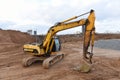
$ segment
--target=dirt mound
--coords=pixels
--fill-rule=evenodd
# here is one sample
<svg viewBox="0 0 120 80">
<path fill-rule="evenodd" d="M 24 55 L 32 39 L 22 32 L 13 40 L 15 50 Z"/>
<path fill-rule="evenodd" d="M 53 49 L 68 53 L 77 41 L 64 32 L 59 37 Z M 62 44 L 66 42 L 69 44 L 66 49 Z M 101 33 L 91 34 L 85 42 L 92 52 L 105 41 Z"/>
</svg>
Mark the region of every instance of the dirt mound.
<svg viewBox="0 0 120 80">
<path fill-rule="evenodd" d="M 59 40 L 63 43 L 68 42 L 72 42 L 83 41 L 83 35 L 81 34 L 68 34 L 64 35 L 56 35 L 61 39 Z M 95 36 L 95 40 L 100 40 L 113 39 L 120 39 L 120 34 L 106 33 L 96 33 Z M 40 35 L 38 36 L 37 37 L 37 42 L 42 42 L 43 38 L 44 40 L 45 35 Z"/>
<path fill-rule="evenodd" d="M 22 44 L 27 42 L 27 43 L 35 41 L 33 40 L 35 39 L 31 36 L 29 34 L 18 31 L 8 30 L 0 30 L 0 43 L 15 43 Z"/>
<path fill-rule="evenodd" d="M 96 33 L 95 36 L 95 40 L 97 40 L 104 39 L 102 40 L 111 39 L 120 39 L 120 34 L 115 33 L 117 34 L 113 33 L 103 33 L 99 34 L 101 33 Z"/>
<path fill-rule="evenodd" d="M 83 41 L 83 35 L 81 34 L 68 34 L 66 35 L 60 35 L 60 37 L 59 35 L 61 42 L 65 43 L 63 42 L 70 42 Z M 95 36 L 95 40 L 101 40 L 114 39 L 120 39 L 120 34 L 115 33 L 117 34 L 109 33 L 96 33 Z"/>
</svg>

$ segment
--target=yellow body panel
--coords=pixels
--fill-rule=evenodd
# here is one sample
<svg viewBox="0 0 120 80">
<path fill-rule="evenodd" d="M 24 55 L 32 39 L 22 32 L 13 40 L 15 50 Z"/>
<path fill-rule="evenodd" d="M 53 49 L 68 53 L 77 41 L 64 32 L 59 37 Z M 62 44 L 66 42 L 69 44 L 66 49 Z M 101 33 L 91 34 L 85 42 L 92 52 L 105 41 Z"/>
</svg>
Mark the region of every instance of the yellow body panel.
<svg viewBox="0 0 120 80">
<path fill-rule="evenodd" d="M 41 55 L 45 53 L 40 49 L 40 45 L 27 44 L 26 43 L 23 47 L 24 51 L 26 51 L 34 54 L 34 51 L 34 50 L 39 51 L 37 52 L 39 53 L 34 55 Z"/>
</svg>

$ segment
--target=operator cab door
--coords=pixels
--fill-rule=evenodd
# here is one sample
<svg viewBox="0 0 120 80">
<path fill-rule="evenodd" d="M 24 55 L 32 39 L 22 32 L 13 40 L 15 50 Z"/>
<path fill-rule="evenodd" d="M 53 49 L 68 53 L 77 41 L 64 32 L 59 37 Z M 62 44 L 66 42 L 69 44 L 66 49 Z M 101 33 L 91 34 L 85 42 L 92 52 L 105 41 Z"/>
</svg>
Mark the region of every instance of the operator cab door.
<svg viewBox="0 0 120 80">
<path fill-rule="evenodd" d="M 55 52 L 60 51 L 61 47 L 61 45 L 59 40 L 60 39 L 56 37 L 52 39 L 54 39 L 54 44 L 52 50 L 52 52 Z"/>
</svg>

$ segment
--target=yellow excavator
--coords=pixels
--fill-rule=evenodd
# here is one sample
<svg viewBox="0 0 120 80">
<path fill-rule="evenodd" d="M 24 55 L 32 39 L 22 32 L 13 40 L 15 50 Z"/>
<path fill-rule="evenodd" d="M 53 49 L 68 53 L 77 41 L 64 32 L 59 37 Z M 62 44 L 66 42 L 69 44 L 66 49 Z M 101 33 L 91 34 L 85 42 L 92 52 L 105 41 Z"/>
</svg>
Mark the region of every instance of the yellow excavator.
<svg viewBox="0 0 120 80">
<path fill-rule="evenodd" d="M 65 55 L 60 53 L 61 48 L 61 44 L 59 40 L 60 39 L 56 37 L 56 33 L 60 31 L 62 31 L 68 29 L 77 27 L 82 26 L 82 28 L 84 32 L 84 36 L 83 51 L 83 60 L 90 64 L 92 64 L 92 59 L 91 61 L 93 54 L 94 39 L 95 29 L 95 14 L 94 10 L 92 10 L 90 11 L 85 13 L 78 16 L 73 17 L 64 21 L 58 23 L 51 27 L 48 31 L 45 37 L 45 38 L 41 44 L 36 43 L 30 44 L 26 44 L 23 46 L 23 50 L 26 52 L 32 53 L 30 54 L 33 56 L 26 58 L 24 58 L 23 61 L 23 66 L 27 67 L 28 66 L 29 66 L 35 62 L 39 60 L 43 61 L 42 65 L 43 65 L 44 68 L 48 68 L 57 62 L 63 59 Z M 84 15 L 87 15 L 85 14 L 89 14 L 87 19 L 82 19 L 74 21 L 70 21 L 73 20 Z M 91 47 L 91 51 L 88 51 L 88 48 Z"/>
</svg>

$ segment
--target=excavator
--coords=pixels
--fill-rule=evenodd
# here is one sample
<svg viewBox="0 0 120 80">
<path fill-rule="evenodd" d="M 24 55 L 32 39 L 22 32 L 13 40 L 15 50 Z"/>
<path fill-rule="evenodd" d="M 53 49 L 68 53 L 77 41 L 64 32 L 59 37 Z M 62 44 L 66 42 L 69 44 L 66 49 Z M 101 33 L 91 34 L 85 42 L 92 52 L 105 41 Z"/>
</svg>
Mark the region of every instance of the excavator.
<svg viewBox="0 0 120 80">
<path fill-rule="evenodd" d="M 33 56 L 25 58 L 23 60 L 23 66 L 27 67 L 31 65 L 37 61 L 42 61 L 42 66 L 47 69 L 51 67 L 54 64 L 58 62 L 64 58 L 64 54 L 60 53 L 61 48 L 61 44 L 58 37 L 56 35 L 57 32 L 73 28 L 77 27 L 82 26 L 84 39 L 83 44 L 83 60 L 89 64 L 92 64 L 93 49 L 94 43 L 95 27 L 95 14 L 94 10 L 91 9 L 90 11 L 85 13 L 78 16 L 74 16 L 74 17 L 68 19 L 61 22 L 59 22 L 51 27 L 50 28 L 47 33 L 44 39 L 41 44 L 37 43 L 29 44 L 25 44 L 23 47 L 24 52 L 27 52 L 31 54 Z M 87 19 L 82 19 L 74 21 L 71 21 L 85 15 L 88 14 L 89 14 Z M 89 51 L 88 52 L 89 46 L 91 50 Z"/>
</svg>

